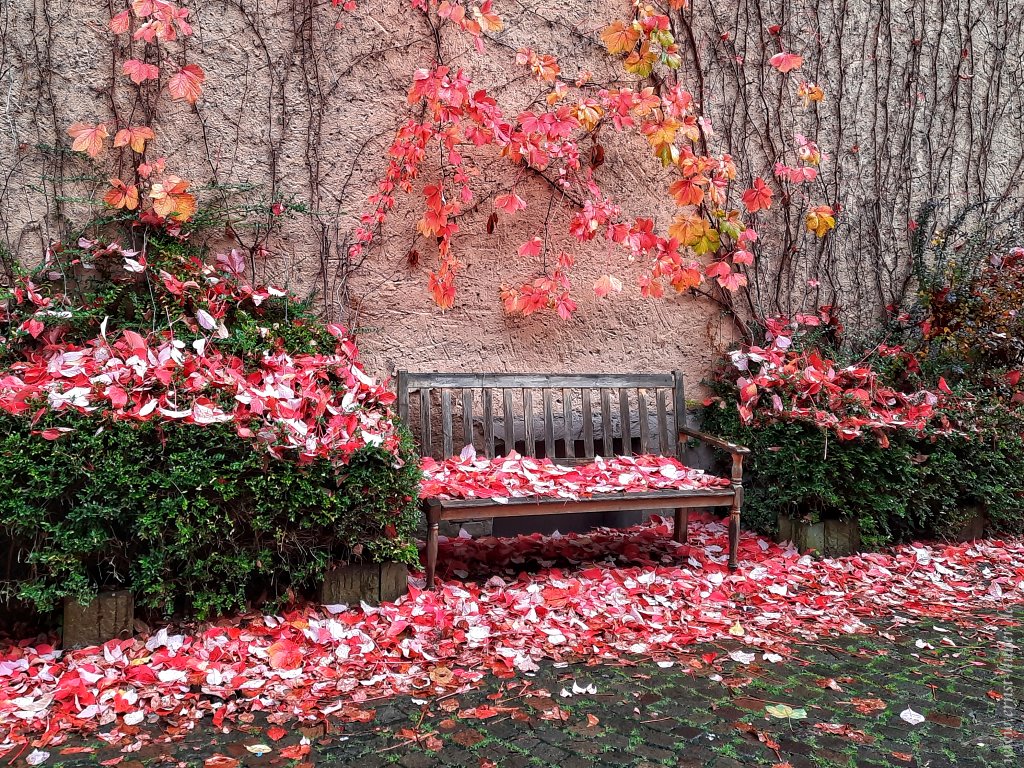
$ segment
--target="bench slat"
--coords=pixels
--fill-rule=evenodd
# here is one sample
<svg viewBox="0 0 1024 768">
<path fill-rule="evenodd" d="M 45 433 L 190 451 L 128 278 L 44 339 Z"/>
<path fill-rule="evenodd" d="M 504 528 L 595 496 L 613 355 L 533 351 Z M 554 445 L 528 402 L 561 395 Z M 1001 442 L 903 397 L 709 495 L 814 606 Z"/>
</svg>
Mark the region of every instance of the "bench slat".
<svg viewBox="0 0 1024 768">
<path fill-rule="evenodd" d="M 408 374 L 405 370 L 399 370 L 397 374 L 397 388 L 398 410 L 399 419 L 405 424 L 409 424 Z"/>
<path fill-rule="evenodd" d="M 641 450 L 642 453 L 647 454 L 655 453 L 654 447 L 651 443 L 650 427 L 648 423 L 648 416 L 647 401 L 645 393 L 643 389 L 637 389 L 637 401 Z"/>
<path fill-rule="evenodd" d="M 484 423 L 484 445 L 485 455 L 489 458 L 494 457 L 494 431 L 493 414 L 492 389 L 485 386 L 482 390 L 482 404 Z"/>
<path fill-rule="evenodd" d="M 681 461 L 684 459 L 686 443 L 685 438 L 680 434 L 679 428 L 686 425 L 686 406 L 682 374 L 678 371 L 673 371 L 674 389 L 675 429 L 674 428 L 676 458 Z"/>
<path fill-rule="evenodd" d="M 475 445 L 473 431 L 473 390 L 469 388 L 462 388 L 463 428 L 463 447 L 466 445 Z"/>
<path fill-rule="evenodd" d="M 629 390 L 625 388 L 620 388 L 618 392 L 620 423 L 620 427 L 622 438 L 622 455 L 632 455 L 630 404 L 628 395 Z"/>
<path fill-rule="evenodd" d="M 532 389 L 528 388 L 523 388 L 523 404 L 525 425 L 524 428 L 524 438 L 525 442 L 524 451 L 524 455 L 532 456 L 536 456 L 536 442 L 534 434 L 534 419 L 533 410 Z"/>
<path fill-rule="evenodd" d="M 514 407 L 513 400 L 513 390 L 505 387 L 502 391 L 503 413 L 504 423 L 502 436 L 504 444 L 504 454 L 506 455 L 510 452 L 515 449 Z"/>
<path fill-rule="evenodd" d="M 543 411 L 544 433 L 545 456 L 552 459 L 555 457 L 554 440 L 554 421 L 553 392 L 549 387 L 542 390 L 543 404 Z"/>
<path fill-rule="evenodd" d="M 614 455 L 614 440 L 613 427 L 611 419 L 611 390 L 603 387 L 600 391 L 603 438 L 603 455 L 609 457 Z"/>
<path fill-rule="evenodd" d="M 667 391 L 664 389 L 659 389 L 656 394 L 657 402 L 658 426 L 659 454 L 665 456 L 670 455 L 670 434 L 667 413 Z"/>
<path fill-rule="evenodd" d="M 575 388 L 590 387 L 597 388 L 642 387 L 647 388 L 674 386 L 673 374 L 514 374 L 408 372 L 407 377 L 409 389 L 417 389 L 421 387 L 478 388 L 490 387 L 495 388 Z"/>
<path fill-rule="evenodd" d="M 591 390 L 588 386 L 581 389 L 582 403 L 583 431 L 584 449 L 586 456 L 590 457 L 594 456 L 594 442 L 593 415 L 591 397 Z"/>
<path fill-rule="evenodd" d="M 440 510 L 440 518 L 450 520 L 533 515 L 563 514 L 592 512 L 727 506 L 731 505 L 734 495 L 733 489 L 726 488 L 603 494 L 577 500 L 534 497 L 511 499 L 506 503 L 497 503 L 490 499 L 429 500 L 428 505 Z"/>
<path fill-rule="evenodd" d="M 443 452 L 442 458 L 447 458 L 454 455 L 453 446 L 453 423 L 451 393 L 449 389 L 443 388 L 440 391 L 441 407 L 442 448 Z"/>
<path fill-rule="evenodd" d="M 572 400 L 571 395 L 573 390 L 569 388 L 562 388 L 562 408 L 564 424 L 564 435 L 566 456 L 570 458 L 575 457 L 575 447 L 573 437 Z"/>
<path fill-rule="evenodd" d="M 432 456 L 431 427 L 430 411 L 431 399 L 431 388 L 422 388 L 419 390 L 420 396 L 420 411 L 421 433 L 420 440 L 421 450 L 424 456 Z"/>
</svg>

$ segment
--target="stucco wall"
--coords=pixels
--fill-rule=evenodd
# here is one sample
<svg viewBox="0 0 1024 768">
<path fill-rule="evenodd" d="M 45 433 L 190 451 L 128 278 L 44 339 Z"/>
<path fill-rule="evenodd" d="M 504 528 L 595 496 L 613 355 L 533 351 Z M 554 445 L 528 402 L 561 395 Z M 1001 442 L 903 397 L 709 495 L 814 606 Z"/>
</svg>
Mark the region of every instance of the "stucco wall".
<svg viewBox="0 0 1024 768">
<path fill-rule="evenodd" d="M 474 156 L 480 205 L 462 217 L 455 246 L 463 265 L 456 308 L 441 314 L 426 291 L 426 271 L 436 260 L 436 248 L 415 235 L 415 205 L 401 204 L 366 263 L 353 272 L 343 256 L 356 219 L 384 166 L 384 152 L 408 110 L 405 97 L 413 70 L 437 59 L 466 69 L 514 115 L 546 90 L 513 63 L 518 46 L 558 55 L 568 77 L 589 69 L 600 83 L 621 78 L 621 68 L 598 44 L 598 29 L 630 12 L 623 0 L 494 3 L 507 25 L 478 55 L 465 33 L 444 26 L 436 32 L 405 0 L 367 0 L 353 14 L 310 0 L 194 0 L 195 33 L 188 54 L 208 72 L 204 97 L 195 108 L 163 99 L 154 123 L 157 152 L 214 198 L 228 185 L 245 185 L 249 200 L 289 199 L 308 205 L 310 214 L 290 218 L 258 263 L 259 276 L 318 294 L 324 312 L 360 330 L 364 357 L 372 370 L 622 371 L 682 368 L 692 382 L 705 375 L 714 353 L 734 340 L 733 321 L 711 302 L 686 296 L 643 301 L 634 280 L 639 270 L 602 244 L 582 247 L 563 234 L 572 209 L 555 202 L 549 227 L 554 244 L 576 253 L 577 314 L 566 324 L 549 314 L 518 320 L 502 312 L 499 287 L 536 274 L 540 264 L 522 264 L 515 249 L 542 229 L 549 188 L 536 177 L 526 183 L 532 207 L 486 234 L 491 197 L 507 190 L 512 177 L 503 161 L 485 154 Z M 691 22 L 694 35 L 681 72 L 708 106 L 722 143 L 736 155 L 744 175 L 766 175 L 795 130 L 818 136 L 826 153 L 820 197 L 841 204 L 840 229 L 822 246 L 800 230 L 801 210 L 783 212 L 767 225 L 753 295 L 789 310 L 836 301 L 867 317 L 899 291 L 910 265 L 907 221 L 928 199 L 957 202 L 1019 194 L 1022 151 L 1021 23 L 1018 0 L 996 0 L 970 5 L 908 0 L 880 4 L 864 0 L 836 4 L 798 0 L 695 0 L 695 11 L 674 20 L 680 40 Z M 66 149 L 69 124 L 126 115 L 132 106 L 119 83 L 106 24 L 112 6 L 95 0 L 5 0 L 0 12 L 0 242 L 26 262 L 38 259 L 49 242 L 89 216 L 84 200 L 99 193 L 107 174 Z M 607 129 L 599 134 L 606 159 L 595 175 L 630 215 L 650 215 L 664 229 L 674 208 L 665 195 L 667 177 L 641 138 L 620 138 Z M 781 23 L 786 44 L 805 54 L 807 75 L 824 84 L 827 100 L 816 110 L 798 110 L 788 82 L 764 64 L 780 44 L 767 29 Z M 596 277 L 611 270 L 624 278 L 627 288 L 617 297 L 599 302 L 590 290 Z M 419 266 L 409 267 L 409 250 L 419 253 Z M 239 227 L 243 244 L 255 235 Z"/>
</svg>

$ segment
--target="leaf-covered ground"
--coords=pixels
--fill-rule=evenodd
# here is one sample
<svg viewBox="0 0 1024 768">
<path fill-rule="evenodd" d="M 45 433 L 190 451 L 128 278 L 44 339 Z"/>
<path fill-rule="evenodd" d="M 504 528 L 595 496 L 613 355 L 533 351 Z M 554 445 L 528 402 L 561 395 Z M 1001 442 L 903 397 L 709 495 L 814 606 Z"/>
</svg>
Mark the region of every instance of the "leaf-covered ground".
<svg viewBox="0 0 1024 768">
<path fill-rule="evenodd" d="M 164 755 L 213 768 L 316 760 L 366 765 L 397 760 L 404 765 L 616 765 L 645 764 L 772 765 L 987 765 L 1024 756 L 1023 689 L 1024 541 L 904 546 L 891 552 L 817 560 L 746 533 L 741 543 L 741 570 L 731 574 L 724 568 L 725 527 L 703 517 L 693 527 L 690 546 L 675 545 L 665 523 L 580 536 L 447 541 L 441 553 L 447 576 L 437 593 L 416 588 L 398 603 L 375 608 L 307 607 L 274 616 L 251 615 L 204 625 L 164 629 L 101 647 L 61 653 L 39 639 L 0 648 L 0 750 L 6 763 L 131 763 Z"/>
<path fill-rule="evenodd" d="M 542 664 L 539 672 L 507 680 L 488 676 L 479 688 L 466 693 L 419 698 L 406 696 L 364 704 L 366 722 L 341 723 L 333 719 L 303 727 L 269 725 L 261 715 L 227 734 L 201 723 L 177 744 L 149 744 L 128 755 L 98 740 L 76 741 L 54 750 L 46 764 L 73 767 L 118 763 L 124 768 L 167 764 L 227 768 L 238 766 L 350 765 L 365 768 L 393 765 L 415 768 L 438 766 L 521 768 L 549 766 L 560 768 L 681 766 L 727 768 L 751 765 L 789 765 L 799 768 L 900 766 L 1016 767 L 1024 760 L 1024 607 L 993 614 L 958 614 L 947 621 L 878 626 L 880 633 L 797 647 L 794 658 L 776 664 L 761 659 L 740 667 L 728 657 L 739 643 L 703 644 L 671 664 Z"/>
</svg>

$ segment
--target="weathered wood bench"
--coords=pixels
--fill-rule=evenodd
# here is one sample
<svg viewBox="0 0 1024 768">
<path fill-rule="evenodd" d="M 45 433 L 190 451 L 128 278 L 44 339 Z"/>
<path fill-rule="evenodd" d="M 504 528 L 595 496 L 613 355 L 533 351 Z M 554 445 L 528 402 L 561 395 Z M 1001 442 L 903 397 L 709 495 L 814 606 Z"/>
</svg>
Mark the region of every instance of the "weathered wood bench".
<svg viewBox="0 0 1024 768">
<path fill-rule="evenodd" d="M 576 501 L 557 498 L 513 498 L 502 504 L 488 499 L 424 499 L 423 506 L 427 521 L 426 582 L 429 589 L 434 585 L 440 520 L 455 521 L 498 517 L 637 510 L 674 509 L 675 521 L 674 539 L 685 544 L 690 507 L 730 507 L 729 534 L 729 568 L 737 568 L 743 462 L 748 449 L 687 427 L 683 380 L 679 372 L 660 374 L 509 374 L 421 373 L 398 371 L 397 381 L 399 417 L 414 431 L 423 457 L 448 458 L 470 443 L 489 458 L 514 450 L 524 455 L 549 458 L 564 465 L 590 462 L 597 456 L 656 454 L 683 459 L 687 439 L 694 438 L 728 452 L 732 458 L 731 487 L 600 494 Z M 534 394 L 540 402 L 540 419 L 535 421 Z"/>
</svg>

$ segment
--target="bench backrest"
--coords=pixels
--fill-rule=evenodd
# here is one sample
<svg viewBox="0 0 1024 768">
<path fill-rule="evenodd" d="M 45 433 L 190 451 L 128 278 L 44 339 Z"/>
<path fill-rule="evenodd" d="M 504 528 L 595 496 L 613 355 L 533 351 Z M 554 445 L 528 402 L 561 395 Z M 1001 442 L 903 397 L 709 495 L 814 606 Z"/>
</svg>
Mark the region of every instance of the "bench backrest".
<svg viewBox="0 0 1024 768">
<path fill-rule="evenodd" d="M 525 455 L 582 461 L 602 455 L 645 453 L 683 457 L 684 442 L 678 439 L 677 418 L 685 419 L 685 401 L 682 375 L 678 372 L 659 374 L 516 374 L 422 373 L 399 371 L 397 378 L 398 414 L 414 433 L 423 456 L 445 457 L 458 454 L 465 445 L 472 444 L 488 457 L 508 453 L 512 448 Z"/>
</svg>

